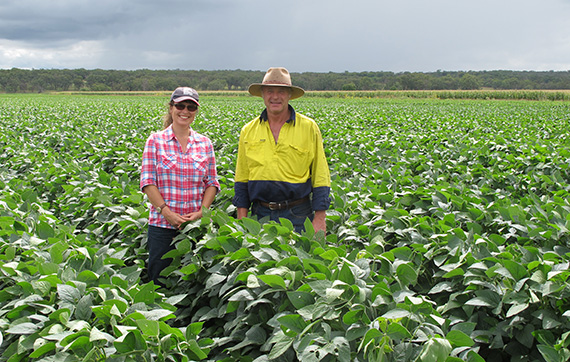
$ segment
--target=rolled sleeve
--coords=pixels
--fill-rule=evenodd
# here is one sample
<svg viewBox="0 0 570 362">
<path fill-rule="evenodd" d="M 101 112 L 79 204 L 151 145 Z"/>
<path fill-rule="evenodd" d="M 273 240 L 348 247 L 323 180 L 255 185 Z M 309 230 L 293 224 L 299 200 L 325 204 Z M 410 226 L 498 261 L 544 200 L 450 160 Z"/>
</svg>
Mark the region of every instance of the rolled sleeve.
<svg viewBox="0 0 570 362">
<path fill-rule="evenodd" d="M 216 187 L 218 193 L 220 189 L 220 185 L 218 180 L 216 167 L 215 154 L 213 146 L 209 141 L 208 150 L 208 158 L 209 162 L 208 163 L 207 175 L 204 181 L 205 185 L 205 188 L 212 187 Z"/>
<path fill-rule="evenodd" d="M 140 190 L 149 185 L 157 185 L 157 177 L 156 166 L 157 162 L 156 155 L 156 147 L 154 141 L 151 136 L 147 141 L 144 148 L 141 168 L 140 183 Z"/>
<path fill-rule="evenodd" d="M 322 186 L 324 187 L 317 187 L 313 189 L 312 207 L 314 211 L 328 210 L 330 206 L 331 202 L 330 195 L 330 187 Z"/>
<path fill-rule="evenodd" d="M 235 182 L 234 186 L 234 190 L 235 194 L 232 202 L 235 207 L 239 208 L 250 208 L 251 202 L 249 197 L 248 186 L 248 182 Z"/>
</svg>

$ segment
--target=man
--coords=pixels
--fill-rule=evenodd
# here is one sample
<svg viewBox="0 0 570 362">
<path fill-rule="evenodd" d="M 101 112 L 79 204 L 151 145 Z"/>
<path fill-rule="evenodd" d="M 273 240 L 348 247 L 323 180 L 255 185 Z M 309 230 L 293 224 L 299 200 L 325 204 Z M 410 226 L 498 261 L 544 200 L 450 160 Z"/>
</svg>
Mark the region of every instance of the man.
<svg viewBox="0 0 570 362">
<path fill-rule="evenodd" d="M 266 107 L 260 116 L 247 123 L 242 129 L 240 135 L 235 178 L 235 196 L 232 203 L 237 207 L 237 215 L 239 219 L 246 217 L 251 205 L 251 214 L 261 218 L 269 216 L 270 220 L 278 221 L 281 217 L 291 220 L 297 232 L 303 231 L 306 218 L 311 219 L 315 231 L 326 230 L 326 211 L 330 205 L 330 175 L 324 151 L 321 133 L 315 121 L 295 111 L 288 101 L 301 97 L 304 93 L 304 89 L 292 85 L 290 73 L 284 68 L 270 68 L 265 75 L 262 83 L 255 83 L 249 86 L 249 93 L 254 96 L 262 97 Z"/>
</svg>

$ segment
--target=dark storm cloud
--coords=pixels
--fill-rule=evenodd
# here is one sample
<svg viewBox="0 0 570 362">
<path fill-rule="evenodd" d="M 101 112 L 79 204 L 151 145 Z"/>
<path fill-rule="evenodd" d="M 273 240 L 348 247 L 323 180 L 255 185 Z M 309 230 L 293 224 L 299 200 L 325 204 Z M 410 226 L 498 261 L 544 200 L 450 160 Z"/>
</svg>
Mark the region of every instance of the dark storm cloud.
<svg viewBox="0 0 570 362">
<path fill-rule="evenodd" d="M 312 71 L 412 71 L 505 69 L 520 70 L 555 70 L 570 69 L 570 27 L 567 20 L 570 15 L 570 2 L 566 0 L 483 0 L 470 2 L 453 0 L 389 0 L 291 0 L 287 2 L 255 0 L 100 0 L 96 2 L 81 0 L 4 0 L 0 5 L 0 67 L 141 69 L 242 69 L 265 70 L 270 66 L 283 65 L 295 72 Z"/>
</svg>

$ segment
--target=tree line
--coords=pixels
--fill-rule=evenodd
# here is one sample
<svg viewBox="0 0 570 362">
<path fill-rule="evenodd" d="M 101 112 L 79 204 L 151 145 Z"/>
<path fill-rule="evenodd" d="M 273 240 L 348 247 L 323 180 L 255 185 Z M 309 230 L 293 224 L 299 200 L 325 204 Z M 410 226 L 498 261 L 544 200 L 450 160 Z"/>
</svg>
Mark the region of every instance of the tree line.
<svg viewBox="0 0 570 362">
<path fill-rule="evenodd" d="M 182 85 L 194 87 L 198 90 L 218 91 L 223 90 L 246 90 L 251 83 L 261 82 L 265 71 L 231 70 L 154 70 L 144 69 L 129 71 L 125 70 L 81 69 L 0 69 L 0 93 L 36 93 L 58 91 L 168 91 Z M 415 72 L 343 72 L 339 73 L 331 72 L 320 73 L 314 72 L 292 73 L 293 83 L 309 91 L 368 90 L 449 90 L 508 89 L 555 90 L 570 89 L 570 71 L 510 71 L 506 70 L 484 71 L 439 71 L 425 73 Z"/>
</svg>

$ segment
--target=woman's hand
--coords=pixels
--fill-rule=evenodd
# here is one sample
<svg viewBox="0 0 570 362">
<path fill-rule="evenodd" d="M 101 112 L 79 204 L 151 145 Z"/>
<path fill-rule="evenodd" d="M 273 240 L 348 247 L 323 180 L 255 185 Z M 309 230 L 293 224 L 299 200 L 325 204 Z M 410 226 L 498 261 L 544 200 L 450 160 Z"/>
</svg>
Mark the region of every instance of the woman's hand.
<svg viewBox="0 0 570 362">
<path fill-rule="evenodd" d="M 182 216 L 183 217 L 190 221 L 198 220 L 198 219 L 202 218 L 203 214 L 202 210 L 199 211 L 190 213 Z"/>
<path fill-rule="evenodd" d="M 194 220 L 187 216 L 192 214 L 185 215 L 181 215 L 172 211 L 167 205 L 162 211 L 163 216 L 170 224 L 178 229 L 179 229 L 182 224 L 188 221 Z"/>
</svg>

